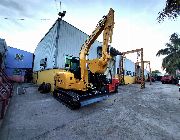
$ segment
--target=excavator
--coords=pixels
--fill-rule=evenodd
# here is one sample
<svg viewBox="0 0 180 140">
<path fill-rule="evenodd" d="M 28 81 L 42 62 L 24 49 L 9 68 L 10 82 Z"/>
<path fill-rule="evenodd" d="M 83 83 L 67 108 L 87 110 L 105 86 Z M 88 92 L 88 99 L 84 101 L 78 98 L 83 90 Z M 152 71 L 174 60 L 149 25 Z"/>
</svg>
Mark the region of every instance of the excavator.
<svg viewBox="0 0 180 140">
<path fill-rule="evenodd" d="M 107 68 L 108 63 L 111 58 L 110 54 L 109 53 L 109 47 L 108 43 L 112 41 L 112 37 L 114 25 L 114 10 L 110 7 L 109 13 L 100 20 L 97 25 L 95 29 L 89 37 L 81 47 L 79 57 L 72 57 L 69 59 L 70 63 L 69 69 L 65 71 L 57 72 L 54 78 L 54 80 L 55 88 L 53 92 L 53 96 L 54 96 L 58 99 L 65 105 L 71 109 L 74 110 L 74 109 L 78 109 L 83 106 L 91 104 L 97 102 L 101 101 L 107 98 L 109 93 L 107 86 L 106 76 L 104 74 Z M 90 60 L 88 58 L 89 51 L 91 47 L 91 46 L 98 37 L 103 31 L 103 34 L 102 54 L 100 58 L 98 58 Z"/>
</svg>

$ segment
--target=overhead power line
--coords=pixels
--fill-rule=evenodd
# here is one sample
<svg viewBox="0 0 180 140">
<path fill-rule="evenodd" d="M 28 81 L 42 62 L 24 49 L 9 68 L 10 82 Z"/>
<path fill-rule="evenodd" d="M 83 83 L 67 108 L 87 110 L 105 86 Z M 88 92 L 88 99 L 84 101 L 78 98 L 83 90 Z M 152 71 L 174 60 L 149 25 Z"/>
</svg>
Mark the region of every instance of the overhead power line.
<svg viewBox="0 0 180 140">
<path fill-rule="evenodd" d="M 27 20 L 31 20 L 31 18 L 14 18 L 6 17 L 2 17 L 2 19 L 9 20 L 21 20 L 22 21 Z M 52 20 L 48 18 L 42 18 L 36 19 L 32 18 L 32 20 Z"/>
<path fill-rule="evenodd" d="M 5 17 L 0 17 L 0 19 L 9 20 L 15 20 L 13 21 L 17 20 L 21 21 L 30 20 L 40 20 L 44 21 L 51 20 L 50 18 L 19 18 Z M 58 16 L 62 17 L 61 18 L 65 16 L 66 11 L 61 12 L 61 1 L 57 0 L 54 0 L 57 12 Z M 59 7 L 58 5 L 59 2 Z"/>
</svg>

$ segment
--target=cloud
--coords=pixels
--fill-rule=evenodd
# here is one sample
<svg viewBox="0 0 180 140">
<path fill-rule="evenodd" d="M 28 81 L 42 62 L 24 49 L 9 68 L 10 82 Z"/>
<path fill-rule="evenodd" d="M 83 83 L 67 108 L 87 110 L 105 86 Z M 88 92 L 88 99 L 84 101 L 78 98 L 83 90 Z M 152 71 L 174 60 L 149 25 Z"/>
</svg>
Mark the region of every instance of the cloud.
<svg viewBox="0 0 180 140">
<path fill-rule="evenodd" d="M 40 24 L 34 23 L 33 22 L 31 23 L 35 25 L 33 26 L 34 25 L 29 26 L 32 27 L 25 30 L 23 29 L 17 29 L 17 26 L 15 31 L 10 28 L 8 32 L 6 31 L 2 31 L 0 35 L 0 38 L 4 38 L 9 46 L 23 50 L 28 51 L 33 53 L 38 43 L 44 36 L 51 27 L 53 25 L 54 21 L 46 21 L 46 24 L 43 23 L 45 22 L 38 23 Z"/>
<path fill-rule="evenodd" d="M 0 7 L 0 14 L 1 16 L 10 17 L 12 18 L 18 16 L 26 16 L 28 15 L 27 10 L 24 4 L 21 0 L 17 1 L 11 0 L 1 0 L 0 5 L 1 9 Z"/>
<path fill-rule="evenodd" d="M 28 0 L 1 0 L 0 3 L 0 15 L 3 16 L 10 16 L 11 18 L 22 17 L 32 17 L 37 15 L 42 11 L 48 7 L 50 7 L 50 4 L 54 2 L 52 2 L 47 0 L 40 0 L 36 1 Z"/>
<path fill-rule="evenodd" d="M 17 1 L 9 0 L 1 0 L 0 5 L 7 8 L 13 9 L 19 11 L 25 11 L 24 6 L 23 8 L 22 4 L 18 3 Z"/>
<path fill-rule="evenodd" d="M 167 36 L 166 32 L 161 32 L 161 28 L 160 28 L 157 26 L 152 26 L 148 24 L 144 23 L 139 23 L 131 22 L 127 17 L 126 19 L 122 19 L 116 22 L 116 24 L 114 30 L 112 46 L 116 48 L 120 51 L 122 52 L 125 51 L 133 50 L 137 49 L 144 48 L 144 60 L 149 61 L 151 61 L 151 65 L 153 69 L 157 69 L 161 70 L 161 67 L 162 57 L 156 57 L 156 54 L 158 50 L 165 47 L 164 45 L 168 40 L 168 34 Z M 135 62 L 137 61 L 137 54 L 135 53 L 133 54 L 127 55 L 127 58 L 130 59 Z"/>
</svg>

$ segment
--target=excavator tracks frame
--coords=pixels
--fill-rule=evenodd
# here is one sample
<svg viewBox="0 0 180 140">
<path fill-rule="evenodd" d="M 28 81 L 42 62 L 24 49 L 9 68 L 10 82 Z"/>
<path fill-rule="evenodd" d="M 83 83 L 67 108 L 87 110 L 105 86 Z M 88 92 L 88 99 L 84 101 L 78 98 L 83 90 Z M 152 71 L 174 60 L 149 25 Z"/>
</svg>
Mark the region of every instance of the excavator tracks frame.
<svg viewBox="0 0 180 140">
<path fill-rule="evenodd" d="M 61 89 L 56 89 L 55 91 L 54 89 L 53 96 L 64 105 L 71 109 L 72 110 L 76 110 L 80 108 L 81 107 L 86 106 L 93 103 L 99 102 L 108 98 L 109 94 L 108 96 L 109 92 L 108 91 L 102 92 L 97 92 L 99 91 L 94 92 L 90 92 L 86 93 L 80 95 L 80 94 L 73 91 L 68 91 Z"/>
</svg>

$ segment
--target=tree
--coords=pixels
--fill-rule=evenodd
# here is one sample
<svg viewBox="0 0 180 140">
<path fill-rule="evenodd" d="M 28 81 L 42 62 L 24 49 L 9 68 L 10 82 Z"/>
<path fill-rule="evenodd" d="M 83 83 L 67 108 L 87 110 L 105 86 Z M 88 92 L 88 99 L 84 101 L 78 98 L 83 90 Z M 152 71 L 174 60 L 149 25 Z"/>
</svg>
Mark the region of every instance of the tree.
<svg viewBox="0 0 180 140">
<path fill-rule="evenodd" d="M 167 71 L 166 72 L 170 74 L 175 75 L 175 71 L 178 69 L 180 69 L 180 39 L 177 33 L 173 33 L 170 37 L 170 43 L 166 43 L 166 48 L 164 49 L 159 50 L 156 55 L 156 56 L 165 55 L 164 59 L 163 57 L 162 65 L 163 69 Z"/>
<path fill-rule="evenodd" d="M 165 18 L 168 17 L 171 19 L 176 19 L 180 14 L 180 0 L 166 0 L 166 5 L 164 9 L 160 12 L 157 14 L 159 14 L 158 19 L 157 17 L 158 22 L 164 21 Z"/>
<path fill-rule="evenodd" d="M 155 70 L 150 73 L 155 74 L 161 73 L 159 70 Z"/>
<path fill-rule="evenodd" d="M 152 77 L 153 77 L 157 80 L 159 81 L 161 78 L 157 78 L 163 74 L 158 70 L 155 70 L 151 72 Z"/>
</svg>

